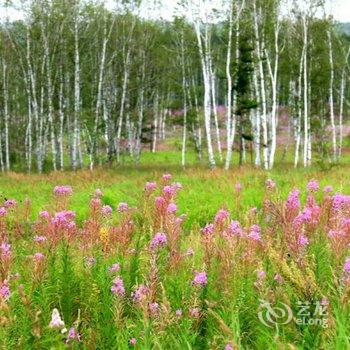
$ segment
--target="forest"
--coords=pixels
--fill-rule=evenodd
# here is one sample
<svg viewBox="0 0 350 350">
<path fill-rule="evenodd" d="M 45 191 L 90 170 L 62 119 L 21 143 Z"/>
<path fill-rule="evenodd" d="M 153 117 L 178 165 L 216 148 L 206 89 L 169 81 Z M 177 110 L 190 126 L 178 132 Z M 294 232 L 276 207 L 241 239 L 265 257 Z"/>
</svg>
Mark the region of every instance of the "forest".
<svg viewBox="0 0 350 350">
<path fill-rule="evenodd" d="M 160 149 L 175 149 L 181 151 L 181 165 L 186 166 L 186 155 L 195 152 L 198 162 L 227 169 L 234 164 L 251 163 L 264 169 L 273 169 L 277 153 L 295 167 L 311 165 L 312 161 L 338 163 L 347 144 L 347 118 L 350 110 L 349 73 L 350 40 L 345 23 L 341 25 L 325 12 L 323 1 L 310 0 L 294 3 L 286 14 L 282 0 L 240 0 L 222 3 L 222 7 L 205 6 L 206 1 L 179 2 L 177 14 L 172 21 L 143 17 L 139 2 L 122 2 L 111 8 L 104 3 L 75 0 L 32 0 L 19 3 L 24 18 L 17 20 L 3 19 L 0 29 L 1 92 L 0 97 L 0 166 L 2 170 L 37 172 L 64 169 L 93 168 L 97 165 L 120 164 L 126 161 L 139 163 L 142 152 L 156 153 Z"/>
</svg>

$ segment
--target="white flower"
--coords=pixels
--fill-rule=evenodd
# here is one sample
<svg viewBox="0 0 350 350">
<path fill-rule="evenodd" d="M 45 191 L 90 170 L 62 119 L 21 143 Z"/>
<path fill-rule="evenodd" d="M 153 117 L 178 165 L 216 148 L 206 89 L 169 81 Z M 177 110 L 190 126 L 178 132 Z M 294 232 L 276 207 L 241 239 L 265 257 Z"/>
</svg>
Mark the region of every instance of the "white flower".
<svg viewBox="0 0 350 350">
<path fill-rule="evenodd" d="M 64 328 L 65 325 L 64 322 L 61 318 L 59 312 L 55 307 L 52 312 L 52 316 L 49 325 L 50 328 Z"/>
</svg>

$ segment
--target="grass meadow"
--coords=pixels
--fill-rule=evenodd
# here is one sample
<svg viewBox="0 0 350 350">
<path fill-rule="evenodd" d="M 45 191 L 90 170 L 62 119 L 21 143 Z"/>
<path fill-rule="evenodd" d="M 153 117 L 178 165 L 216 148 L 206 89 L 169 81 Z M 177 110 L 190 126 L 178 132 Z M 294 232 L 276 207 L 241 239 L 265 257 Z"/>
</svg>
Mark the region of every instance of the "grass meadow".
<svg viewBox="0 0 350 350">
<path fill-rule="evenodd" d="M 146 153 L 141 164 L 136 166 L 131 163 L 119 168 L 100 168 L 93 171 L 55 172 L 40 175 L 11 173 L 0 177 L 0 278 L 0 349 L 326 349 L 350 349 L 349 332 L 350 237 L 350 166 L 343 164 L 326 169 L 319 164 L 307 169 L 294 169 L 287 164 L 267 172 L 247 166 L 226 171 L 194 165 L 194 155 L 186 169 L 179 168 L 176 156 L 168 152 L 161 152 L 151 159 Z"/>
</svg>

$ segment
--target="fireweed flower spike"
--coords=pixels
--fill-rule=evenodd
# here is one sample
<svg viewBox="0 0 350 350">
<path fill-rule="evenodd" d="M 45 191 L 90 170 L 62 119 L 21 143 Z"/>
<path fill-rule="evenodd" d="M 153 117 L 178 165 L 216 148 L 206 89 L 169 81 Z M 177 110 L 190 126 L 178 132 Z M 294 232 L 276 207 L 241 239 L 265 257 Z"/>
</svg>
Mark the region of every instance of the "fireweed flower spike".
<svg viewBox="0 0 350 350">
<path fill-rule="evenodd" d="M 313 179 L 314 180 L 309 181 L 309 183 L 307 185 L 307 191 L 310 192 L 317 192 L 319 189 L 319 185 L 318 181 L 317 181 Z"/>
<path fill-rule="evenodd" d="M 172 175 L 168 173 L 167 174 L 163 174 L 162 179 L 167 182 L 171 180 L 172 179 Z"/>
<path fill-rule="evenodd" d="M 64 196 L 72 194 L 73 191 L 71 186 L 66 185 L 62 185 L 60 186 L 55 186 L 54 191 L 53 191 L 55 195 L 62 196 Z"/>
<path fill-rule="evenodd" d="M 145 186 L 145 191 L 150 192 L 154 191 L 157 187 L 157 184 L 154 182 L 147 182 Z"/>
<path fill-rule="evenodd" d="M 167 238 L 165 234 L 163 233 L 156 233 L 152 240 L 150 244 L 151 249 L 154 249 L 164 247 L 167 243 Z"/>
<path fill-rule="evenodd" d="M 118 204 L 118 209 L 117 209 L 119 213 L 122 213 L 128 211 L 129 207 L 127 203 L 123 202 L 122 202 Z"/>
<path fill-rule="evenodd" d="M 126 294 L 125 293 L 124 283 L 121 277 L 116 277 L 113 281 L 113 286 L 111 287 L 111 291 L 113 295 L 122 297 Z"/>
<path fill-rule="evenodd" d="M 113 264 L 109 269 L 110 274 L 111 273 L 118 272 L 120 270 L 120 266 L 119 263 L 117 263 Z"/>
<path fill-rule="evenodd" d="M 202 287 L 206 286 L 207 282 L 207 275 L 205 271 L 203 272 L 196 272 L 192 284 L 196 286 L 202 286 Z"/>
<path fill-rule="evenodd" d="M 109 205 L 104 205 L 101 209 L 101 211 L 102 215 L 106 217 L 111 215 L 113 210 L 112 209 Z"/>
<path fill-rule="evenodd" d="M 2 299 L 6 301 L 7 300 L 10 298 L 11 294 L 9 285 L 7 280 L 5 280 L 1 283 L 0 281 L 0 300 Z"/>
</svg>

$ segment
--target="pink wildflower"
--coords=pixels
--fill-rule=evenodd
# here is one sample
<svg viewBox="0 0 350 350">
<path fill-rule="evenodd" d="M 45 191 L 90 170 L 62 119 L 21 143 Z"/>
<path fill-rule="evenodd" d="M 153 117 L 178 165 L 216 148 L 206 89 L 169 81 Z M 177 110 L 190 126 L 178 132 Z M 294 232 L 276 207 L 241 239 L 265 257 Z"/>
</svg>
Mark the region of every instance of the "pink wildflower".
<svg viewBox="0 0 350 350">
<path fill-rule="evenodd" d="M 328 186 L 325 186 L 323 190 L 325 194 L 326 193 L 330 193 L 333 192 L 333 187 L 330 185 L 326 185 Z"/>
<path fill-rule="evenodd" d="M 274 279 L 277 283 L 282 284 L 284 281 L 283 277 L 281 275 L 277 273 L 276 275 L 275 273 Z"/>
<path fill-rule="evenodd" d="M 163 233 L 156 233 L 153 238 L 150 245 L 152 249 L 155 249 L 160 247 L 164 247 L 167 243 L 167 238 L 165 234 Z"/>
<path fill-rule="evenodd" d="M 81 341 L 81 339 L 79 333 L 77 333 L 76 329 L 73 327 L 71 327 L 68 332 L 68 336 L 66 342 L 66 343 L 70 343 L 68 342 L 75 340 L 79 342 Z"/>
<path fill-rule="evenodd" d="M 319 189 L 319 185 L 318 181 L 317 181 L 313 179 L 314 180 L 309 181 L 308 185 L 307 183 L 307 188 L 308 192 L 317 192 Z"/>
<path fill-rule="evenodd" d="M 256 225 L 252 225 L 254 226 L 251 226 L 249 235 L 247 236 L 250 238 L 255 241 L 261 241 L 261 235 L 260 237 L 261 230 L 260 226 Z"/>
<path fill-rule="evenodd" d="M 40 211 L 39 213 L 39 217 L 45 219 L 51 218 L 50 217 L 50 216 L 49 212 L 44 210 L 45 211 Z"/>
<path fill-rule="evenodd" d="M 39 253 L 35 253 L 33 257 L 36 262 L 39 262 L 45 259 L 45 255 L 43 253 L 37 252 Z"/>
<path fill-rule="evenodd" d="M 155 204 L 158 209 L 162 208 L 165 204 L 166 202 L 164 198 L 160 196 L 158 197 L 156 197 L 155 200 Z"/>
<path fill-rule="evenodd" d="M 147 182 L 145 186 L 145 190 L 149 192 L 150 192 L 154 191 L 157 187 L 157 184 L 154 182 Z"/>
<path fill-rule="evenodd" d="M 98 197 L 102 197 L 103 195 L 103 193 L 101 189 L 96 189 L 94 193 L 95 196 Z"/>
<path fill-rule="evenodd" d="M 350 256 L 348 256 L 345 261 L 344 265 L 343 270 L 346 274 L 350 275 Z"/>
<path fill-rule="evenodd" d="M 118 272 L 120 270 L 120 266 L 119 263 L 117 263 L 113 264 L 109 269 L 109 272 L 112 273 Z"/>
<path fill-rule="evenodd" d="M 151 313 L 153 314 L 157 314 L 159 311 L 159 304 L 156 302 L 154 302 L 150 304 L 149 307 Z"/>
<path fill-rule="evenodd" d="M 9 199 L 5 201 L 4 205 L 6 208 L 10 208 L 16 206 L 17 204 L 16 200 L 14 199 Z"/>
<path fill-rule="evenodd" d="M 300 235 L 298 240 L 298 244 L 301 246 L 305 246 L 309 244 L 309 242 L 308 238 L 304 235 Z"/>
<path fill-rule="evenodd" d="M 103 216 L 109 216 L 111 215 L 113 210 L 112 210 L 111 206 L 107 205 L 105 205 L 101 208 L 101 212 Z"/>
<path fill-rule="evenodd" d="M 0 217 L 3 217 L 7 215 L 7 211 L 5 207 L 0 207 Z"/>
<path fill-rule="evenodd" d="M 203 272 L 196 272 L 192 283 L 194 284 L 192 285 L 200 286 L 204 287 L 207 283 L 207 275 L 205 271 Z"/>
<path fill-rule="evenodd" d="M 137 289 L 132 294 L 133 301 L 137 303 L 140 302 L 146 298 L 149 292 L 149 288 L 146 286 L 142 284 L 137 287 Z"/>
<path fill-rule="evenodd" d="M 119 296 L 121 297 L 125 295 L 125 292 L 124 283 L 121 277 L 116 277 L 113 281 L 113 286 L 111 287 L 111 291 L 113 295 Z"/>
<path fill-rule="evenodd" d="M 229 343 L 225 345 L 225 350 L 233 350 L 233 346 Z"/>
<path fill-rule="evenodd" d="M 55 186 L 54 190 L 54 194 L 59 196 L 63 196 L 72 194 L 73 191 L 71 186 L 66 185 L 63 185 L 59 186 Z"/>
<path fill-rule="evenodd" d="M 118 204 L 118 209 L 117 209 L 119 213 L 125 212 L 128 211 L 129 207 L 127 203 L 123 202 L 122 202 Z"/>
<path fill-rule="evenodd" d="M 172 177 L 172 175 L 168 173 L 164 174 L 163 173 L 162 179 L 165 181 L 170 181 Z"/>
<path fill-rule="evenodd" d="M 210 223 L 208 224 L 206 224 L 204 228 L 201 229 L 202 234 L 206 235 L 207 236 L 212 235 L 214 232 L 214 225 Z"/>
<path fill-rule="evenodd" d="M 181 317 L 183 313 L 182 309 L 177 309 L 175 313 L 175 314 L 177 317 Z"/>
<path fill-rule="evenodd" d="M 9 281 L 5 280 L 1 283 L 0 281 L 0 297 L 5 300 L 8 300 L 10 298 L 11 294 L 8 282 Z"/>
<path fill-rule="evenodd" d="M 293 211 L 299 210 L 301 204 L 300 203 L 300 198 L 299 200 L 300 191 L 297 189 L 293 189 L 289 194 L 286 203 L 286 210 L 295 212 Z"/>
<path fill-rule="evenodd" d="M 215 217 L 215 222 L 217 223 L 221 223 L 227 219 L 228 219 L 230 214 L 229 213 L 228 211 L 224 209 L 220 209 L 217 213 Z"/>
<path fill-rule="evenodd" d="M 197 307 L 193 308 L 191 308 L 189 312 L 190 316 L 194 318 L 199 318 L 201 313 L 201 310 Z"/>
<path fill-rule="evenodd" d="M 64 328 L 65 324 L 63 320 L 61 318 L 59 312 L 55 307 L 52 312 L 51 320 L 49 324 L 49 327 L 52 328 Z"/>
<path fill-rule="evenodd" d="M 172 214 L 176 213 L 177 209 L 177 207 L 175 203 L 170 203 L 167 208 L 167 213 Z"/>
<path fill-rule="evenodd" d="M 137 343 L 137 339 L 133 337 L 133 338 L 130 339 L 129 342 L 130 345 L 136 345 Z"/>
<path fill-rule="evenodd" d="M 276 183 L 271 179 L 267 179 L 265 185 L 266 183 L 266 187 L 268 190 L 272 190 L 275 189 L 276 185 Z"/>
</svg>

